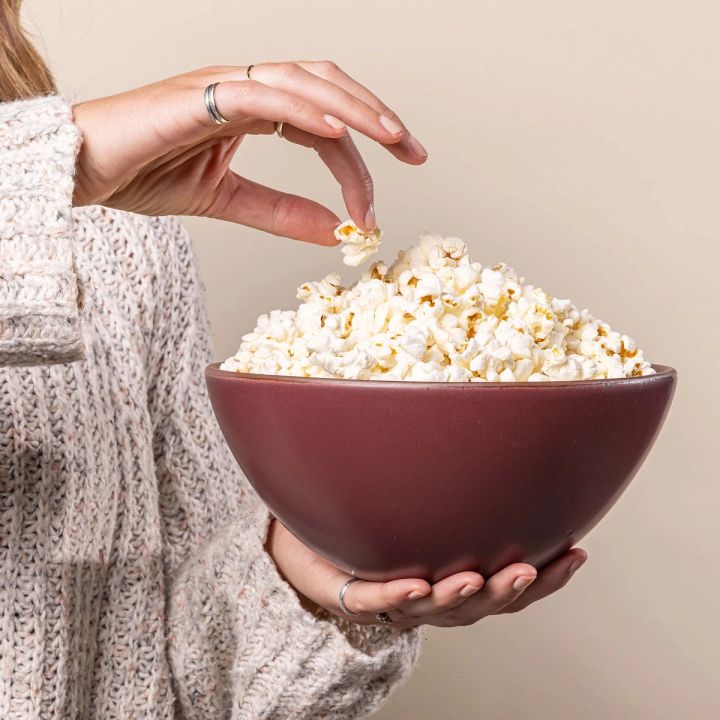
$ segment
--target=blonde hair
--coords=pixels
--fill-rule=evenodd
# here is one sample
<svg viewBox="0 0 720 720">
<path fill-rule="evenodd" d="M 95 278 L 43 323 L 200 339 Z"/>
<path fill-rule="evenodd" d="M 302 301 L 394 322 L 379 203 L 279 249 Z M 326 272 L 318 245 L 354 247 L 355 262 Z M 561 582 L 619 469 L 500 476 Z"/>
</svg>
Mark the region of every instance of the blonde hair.
<svg viewBox="0 0 720 720">
<path fill-rule="evenodd" d="M 31 97 L 56 92 L 56 86 L 51 71 L 28 37 L 21 23 L 21 8 L 23 0 L 0 0 L 0 102 Z"/>
</svg>

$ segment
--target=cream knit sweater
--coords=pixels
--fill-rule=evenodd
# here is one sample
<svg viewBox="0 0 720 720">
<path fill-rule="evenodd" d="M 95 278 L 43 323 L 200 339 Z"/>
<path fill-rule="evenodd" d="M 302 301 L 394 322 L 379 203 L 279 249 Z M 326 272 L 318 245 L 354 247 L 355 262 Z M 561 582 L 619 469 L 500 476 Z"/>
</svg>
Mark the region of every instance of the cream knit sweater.
<svg viewBox="0 0 720 720">
<path fill-rule="evenodd" d="M 316 617 L 305 611 L 263 548 L 269 515 L 239 471 L 222 438 L 208 404 L 202 373 L 211 356 L 202 293 L 186 231 L 175 219 L 145 217 L 96 206 L 71 210 L 75 156 L 81 139 L 64 98 L 52 96 L 0 105 L 0 600 L 0 716 L 3 720 L 64 719 L 246 719 L 353 718 L 372 711 L 409 672 L 419 652 L 419 632 L 358 626 L 330 616 Z"/>
</svg>

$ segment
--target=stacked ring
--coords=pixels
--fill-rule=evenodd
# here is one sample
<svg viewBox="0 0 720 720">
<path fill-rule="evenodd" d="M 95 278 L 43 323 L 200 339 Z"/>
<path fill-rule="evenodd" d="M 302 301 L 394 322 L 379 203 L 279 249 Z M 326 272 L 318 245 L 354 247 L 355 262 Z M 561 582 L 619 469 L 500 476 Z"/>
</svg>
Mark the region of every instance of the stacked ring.
<svg viewBox="0 0 720 720">
<path fill-rule="evenodd" d="M 209 85 L 205 88 L 204 95 L 204 101 L 208 114 L 214 124 L 225 124 L 231 121 L 223 116 L 218 109 L 215 98 L 215 90 L 218 84 L 217 82 Z M 280 138 L 284 138 L 283 131 L 284 125 L 284 121 L 278 121 L 274 123 L 274 131 Z M 247 72 L 249 78 L 249 70 L 255 66 L 250 65 Z"/>
<path fill-rule="evenodd" d="M 215 99 L 215 89 L 219 83 L 215 82 L 207 86 L 204 93 L 204 100 L 207 111 L 212 121 L 216 124 L 223 124 L 231 122 L 221 114 L 217 107 Z"/>
</svg>

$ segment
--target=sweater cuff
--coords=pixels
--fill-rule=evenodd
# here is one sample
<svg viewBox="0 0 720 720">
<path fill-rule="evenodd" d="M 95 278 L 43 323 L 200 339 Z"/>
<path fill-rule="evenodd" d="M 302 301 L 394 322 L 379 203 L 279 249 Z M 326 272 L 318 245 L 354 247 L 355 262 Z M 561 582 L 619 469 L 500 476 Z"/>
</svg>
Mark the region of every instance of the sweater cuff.
<svg viewBox="0 0 720 720">
<path fill-rule="evenodd" d="M 174 586 L 170 600 L 169 637 L 170 656 L 180 702 L 187 719 L 215 717 L 274 720 L 320 718 L 350 720 L 375 710 L 395 686 L 407 679 L 420 651 L 420 631 L 376 626 L 360 626 L 340 618 L 322 619 L 306 611 L 261 544 L 261 537 L 253 534 L 252 547 L 247 547 L 247 532 L 233 525 L 212 543 L 204 553 L 187 566 Z"/>
<path fill-rule="evenodd" d="M 68 101 L 59 96 L 45 96 L 27 100 L 0 104 L 0 365 L 67 362 L 81 358 L 83 350 L 79 327 L 78 287 L 73 258 L 72 201 L 75 161 L 81 142 L 81 131 L 73 124 L 71 107 Z"/>
</svg>

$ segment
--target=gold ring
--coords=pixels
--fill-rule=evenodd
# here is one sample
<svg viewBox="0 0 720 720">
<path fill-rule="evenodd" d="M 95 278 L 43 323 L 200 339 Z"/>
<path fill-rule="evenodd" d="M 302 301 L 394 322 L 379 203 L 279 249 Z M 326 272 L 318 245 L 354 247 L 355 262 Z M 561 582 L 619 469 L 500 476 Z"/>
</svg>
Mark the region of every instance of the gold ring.
<svg viewBox="0 0 720 720">
<path fill-rule="evenodd" d="M 284 138 L 283 132 L 284 122 L 285 121 L 281 121 L 279 122 L 275 122 L 275 132 L 280 138 Z"/>
</svg>

